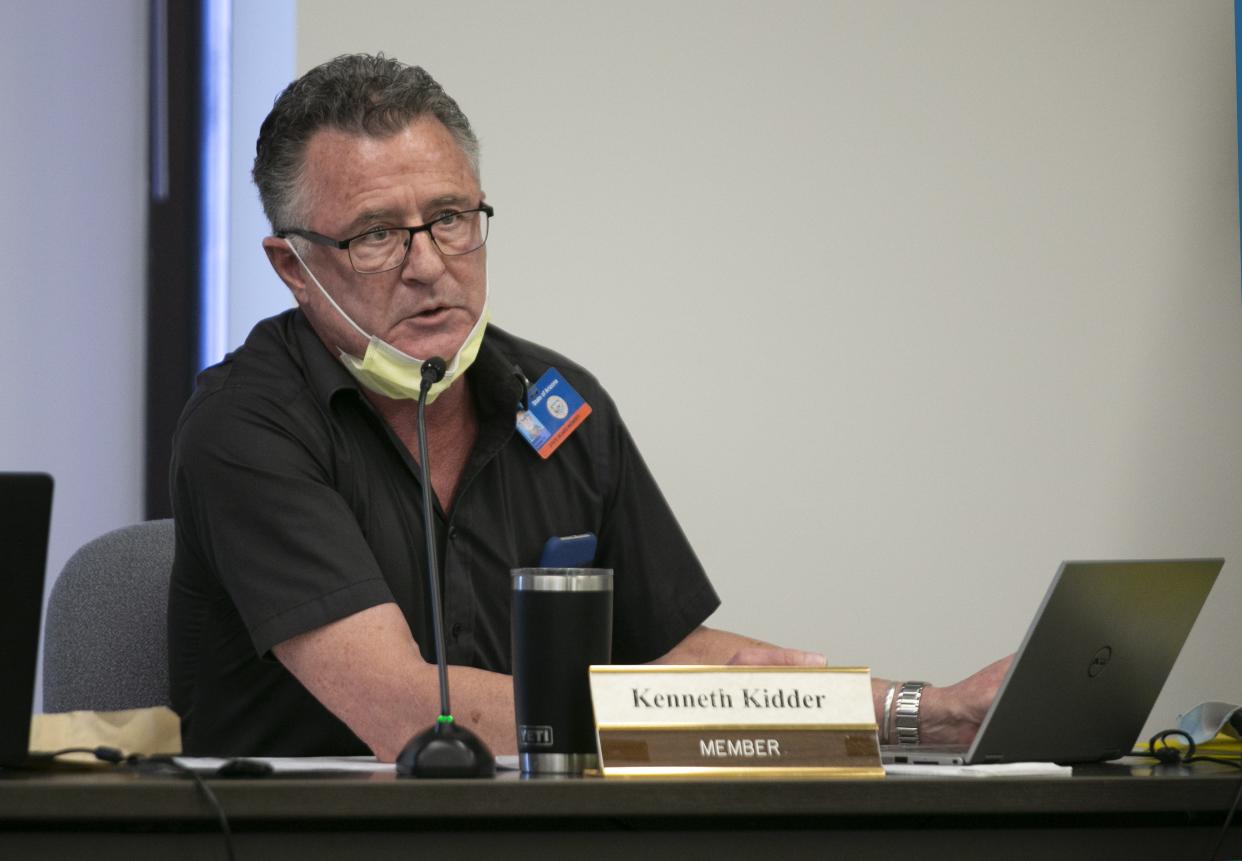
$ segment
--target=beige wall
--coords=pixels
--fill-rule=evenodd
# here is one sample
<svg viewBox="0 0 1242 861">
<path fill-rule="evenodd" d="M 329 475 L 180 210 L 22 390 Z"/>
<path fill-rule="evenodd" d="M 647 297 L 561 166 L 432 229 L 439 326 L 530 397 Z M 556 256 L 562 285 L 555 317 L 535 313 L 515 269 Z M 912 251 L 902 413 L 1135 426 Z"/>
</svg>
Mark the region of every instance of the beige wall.
<svg viewBox="0 0 1242 861">
<path fill-rule="evenodd" d="M 1242 297 L 1240 289 L 1232 7 L 1221 2 L 584 2 L 299 2 L 299 70 L 342 52 L 379 50 L 428 67 L 462 103 L 484 141 L 484 185 L 498 212 L 489 253 L 496 322 L 562 350 L 595 370 L 614 395 L 725 600 L 713 623 L 791 645 L 824 649 L 835 663 L 869 663 L 877 673 L 947 682 L 1016 647 L 1060 559 L 1218 553 L 1231 560 L 1149 724 L 1155 728 L 1201 698 L 1242 699 L 1229 615 L 1242 605 Z"/>
</svg>

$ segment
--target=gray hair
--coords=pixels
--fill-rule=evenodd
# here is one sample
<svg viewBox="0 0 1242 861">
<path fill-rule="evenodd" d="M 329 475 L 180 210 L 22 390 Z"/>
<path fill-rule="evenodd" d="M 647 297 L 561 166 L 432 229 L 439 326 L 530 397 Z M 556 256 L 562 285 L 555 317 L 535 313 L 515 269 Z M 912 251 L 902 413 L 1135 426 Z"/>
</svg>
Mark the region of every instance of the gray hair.
<svg viewBox="0 0 1242 861">
<path fill-rule="evenodd" d="M 420 116 L 431 115 L 441 122 L 449 131 L 478 177 L 479 144 L 468 120 L 457 104 L 424 69 L 378 55 L 357 54 L 340 56 L 314 68 L 289 85 L 277 99 L 260 129 L 252 173 L 266 216 L 275 232 L 299 226 L 306 213 L 299 211 L 306 148 L 313 134 L 326 127 L 380 138 L 398 132 Z"/>
</svg>

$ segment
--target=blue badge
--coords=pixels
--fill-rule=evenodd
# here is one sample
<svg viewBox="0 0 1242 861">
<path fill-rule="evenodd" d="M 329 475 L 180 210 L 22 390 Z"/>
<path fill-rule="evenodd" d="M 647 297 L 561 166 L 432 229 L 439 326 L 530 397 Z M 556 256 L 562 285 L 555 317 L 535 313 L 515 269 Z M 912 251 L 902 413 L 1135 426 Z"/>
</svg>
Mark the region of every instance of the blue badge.
<svg viewBox="0 0 1242 861">
<path fill-rule="evenodd" d="M 555 368 L 550 368 L 530 388 L 528 394 L 528 409 L 517 411 L 516 422 L 517 430 L 539 454 L 542 458 L 547 459 L 560 445 L 591 413 L 591 408 Z"/>
</svg>

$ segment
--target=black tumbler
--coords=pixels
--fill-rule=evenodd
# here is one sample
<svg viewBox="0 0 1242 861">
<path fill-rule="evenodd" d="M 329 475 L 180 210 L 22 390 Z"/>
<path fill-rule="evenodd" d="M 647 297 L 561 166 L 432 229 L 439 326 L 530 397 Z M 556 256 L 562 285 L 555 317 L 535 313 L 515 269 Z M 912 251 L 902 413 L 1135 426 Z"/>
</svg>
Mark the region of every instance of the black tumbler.
<svg viewBox="0 0 1242 861">
<path fill-rule="evenodd" d="M 598 765 L 587 667 L 611 662 L 613 571 L 605 569 L 569 568 L 525 568 L 512 571 L 513 592 L 511 626 L 515 713 L 520 766 L 524 773 L 578 773 Z"/>
</svg>

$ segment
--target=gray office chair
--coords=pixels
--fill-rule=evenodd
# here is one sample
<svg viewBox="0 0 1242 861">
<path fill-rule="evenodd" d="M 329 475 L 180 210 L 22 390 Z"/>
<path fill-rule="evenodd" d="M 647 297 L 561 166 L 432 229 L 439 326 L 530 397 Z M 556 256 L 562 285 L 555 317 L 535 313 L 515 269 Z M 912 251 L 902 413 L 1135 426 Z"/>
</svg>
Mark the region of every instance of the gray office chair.
<svg viewBox="0 0 1242 861">
<path fill-rule="evenodd" d="M 87 543 L 68 560 L 50 595 L 45 626 L 43 677 L 44 712 L 84 710 L 109 711 L 169 704 L 167 661 L 167 601 L 174 546 L 174 527 L 172 519 L 145 522 L 117 529 Z"/>
</svg>

